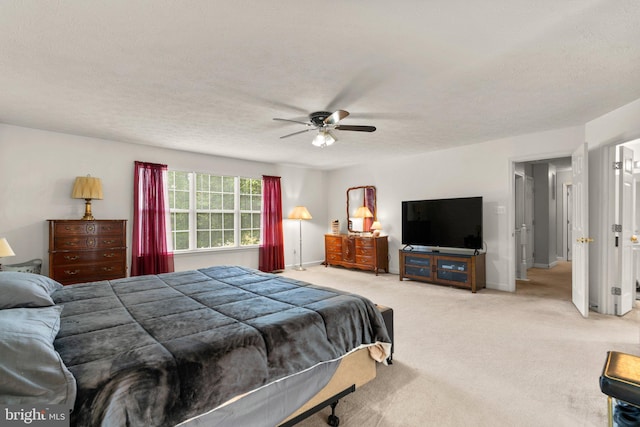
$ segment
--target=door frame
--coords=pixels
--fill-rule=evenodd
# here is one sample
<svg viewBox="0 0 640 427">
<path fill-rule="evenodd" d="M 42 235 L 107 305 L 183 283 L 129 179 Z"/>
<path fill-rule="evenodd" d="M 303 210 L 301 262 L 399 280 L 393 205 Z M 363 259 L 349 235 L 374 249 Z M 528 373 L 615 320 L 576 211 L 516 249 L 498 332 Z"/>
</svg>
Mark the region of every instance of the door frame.
<svg viewBox="0 0 640 427">
<path fill-rule="evenodd" d="M 514 223 L 515 225 L 515 185 L 514 185 L 516 170 L 515 163 L 523 163 L 535 161 L 566 157 L 571 157 L 573 150 L 559 151 L 546 153 L 512 157 L 508 159 L 509 164 L 508 171 L 509 175 L 508 177 L 509 197 L 507 213 L 507 220 L 504 226 L 509 236 L 510 234 L 508 253 L 515 256 L 516 251 Z M 515 260 L 508 263 L 508 282 L 505 290 L 511 292 L 516 292 L 516 273 Z"/>
</svg>

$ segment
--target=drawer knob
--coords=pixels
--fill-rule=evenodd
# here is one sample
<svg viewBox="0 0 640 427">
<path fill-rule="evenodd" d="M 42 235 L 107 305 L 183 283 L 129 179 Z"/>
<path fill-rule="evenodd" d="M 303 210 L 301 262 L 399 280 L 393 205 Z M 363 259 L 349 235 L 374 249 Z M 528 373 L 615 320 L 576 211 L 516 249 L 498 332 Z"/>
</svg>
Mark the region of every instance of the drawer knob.
<svg viewBox="0 0 640 427">
<path fill-rule="evenodd" d="M 103 240 L 103 243 L 106 244 L 111 244 L 115 242 L 115 240 Z"/>
<path fill-rule="evenodd" d="M 115 256 L 115 254 L 113 253 L 106 253 L 102 255 L 104 256 L 102 257 L 111 258 Z"/>
<path fill-rule="evenodd" d="M 68 270 L 64 270 L 65 274 L 70 275 L 75 275 L 79 273 L 80 271 L 78 270 L 74 270 L 72 271 Z"/>
<path fill-rule="evenodd" d="M 114 269 L 114 267 L 103 267 L 102 269 L 105 271 L 113 271 Z"/>
<path fill-rule="evenodd" d="M 72 261 L 76 260 L 80 258 L 78 255 L 72 255 L 74 256 L 69 255 L 65 255 L 64 258 L 67 260 Z"/>
</svg>

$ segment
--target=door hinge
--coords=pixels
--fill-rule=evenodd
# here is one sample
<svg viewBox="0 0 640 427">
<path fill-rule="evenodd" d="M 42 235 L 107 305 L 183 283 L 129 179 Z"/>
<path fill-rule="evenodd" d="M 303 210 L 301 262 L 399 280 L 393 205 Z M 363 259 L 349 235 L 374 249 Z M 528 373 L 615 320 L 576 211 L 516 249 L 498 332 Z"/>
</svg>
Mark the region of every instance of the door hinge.
<svg viewBox="0 0 640 427">
<path fill-rule="evenodd" d="M 613 168 L 614 170 L 618 170 L 622 169 L 622 162 L 614 162 L 613 164 Z"/>
<path fill-rule="evenodd" d="M 611 290 L 612 295 L 621 295 L 621 288 L 619 287 L 612 287 Z"/>
<path fill-rule="evenodd" d="M 613 224 L 612 227 L 612 232 L 622 232 L 622 225 L 618 224 Z"/>
</svg>

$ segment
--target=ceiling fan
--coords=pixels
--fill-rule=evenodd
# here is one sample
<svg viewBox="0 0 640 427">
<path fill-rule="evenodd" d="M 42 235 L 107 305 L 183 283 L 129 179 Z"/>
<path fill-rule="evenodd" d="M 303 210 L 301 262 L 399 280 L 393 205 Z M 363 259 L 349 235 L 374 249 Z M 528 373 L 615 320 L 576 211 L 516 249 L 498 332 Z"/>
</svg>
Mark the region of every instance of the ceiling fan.
<svg viewBox="0 0 640 427">
<path fill-rule="evenodd" d="M 297 120 L 278 118 L 272 119 L 274 120 L 291 122 L 306 125 L 306 129 L 288 134 L 280 137 L 285 138 L 313 130 L 318 130 L 318 134 L 311 143 L 315 146 L 322 147 L 329 146 L 337 140 L 331 132 L 333 130 L 347 131 L 374 132 L 377 128 L 373 126 L 353 125 L 341 125 L 339 122 L 348 116 L 349 112 L 342 110 L 338 110 L 332 113 L 325 111 L 321 111 L 313 112 L 308 115 L 310 121 L 306 122 Z"/>
</svg>

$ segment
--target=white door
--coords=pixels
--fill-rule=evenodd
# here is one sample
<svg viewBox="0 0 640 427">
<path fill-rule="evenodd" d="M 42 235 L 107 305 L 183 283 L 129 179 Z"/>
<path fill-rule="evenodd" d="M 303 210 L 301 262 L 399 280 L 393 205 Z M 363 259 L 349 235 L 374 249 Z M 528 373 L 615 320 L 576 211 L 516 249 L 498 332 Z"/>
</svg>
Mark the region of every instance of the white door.
<svg viewBox="0 0 640 427">
<path fill-rule="evenodd" d="M 534 253 L 535 251 L 534 240 L 534 180 L 532 176 L 525 176 L 525 190 L 524 223 L 526 226 L 526 254 L 527 268 L 532 268 L 534 264 Z"/>
<path fill-rule="evenodd" d="M 618 281 L 621 290 L 616 312 L 617 315 L 624 315 L 632 309 L 635 285 L 633 263 L 634 258 L 633 249 L 634 244 L 633 203 L 633 183 L 634 179 L 633 174 L 633 150 L 627 147 L 619 146 L 619 158 L 621 166 L 618 177 L 619 205 L 619 219 L 621 227 L 619 238 L 618 246 L 620 265 L 618 269 Z"/>
<path fill-rule="evenodd" d="M 572 246 L 572 301 L 583 317 L 588 317 L 589 304 L 588 259 L 588 244 L 590 240 L 588 236 L 588 154 L 587 143 L 583 143 L 572 155 L 572 192 L 573 196 L 572 213 L 572 235 L 573 239 Z"/>
<path fill-rule="evenodd" d="M 566 195 L 567 217 L 567 223 L 566 232 L 567 236 L 566 245 L 566 255 L 567 261 L 572 261 L 572 223 L 571 223 L 573 216 L 572 217 L 573 208 L 572 206 L 573 204 L 572 185 L 567 185 L 566 188 L 567 190 Z"/>
</svg>

